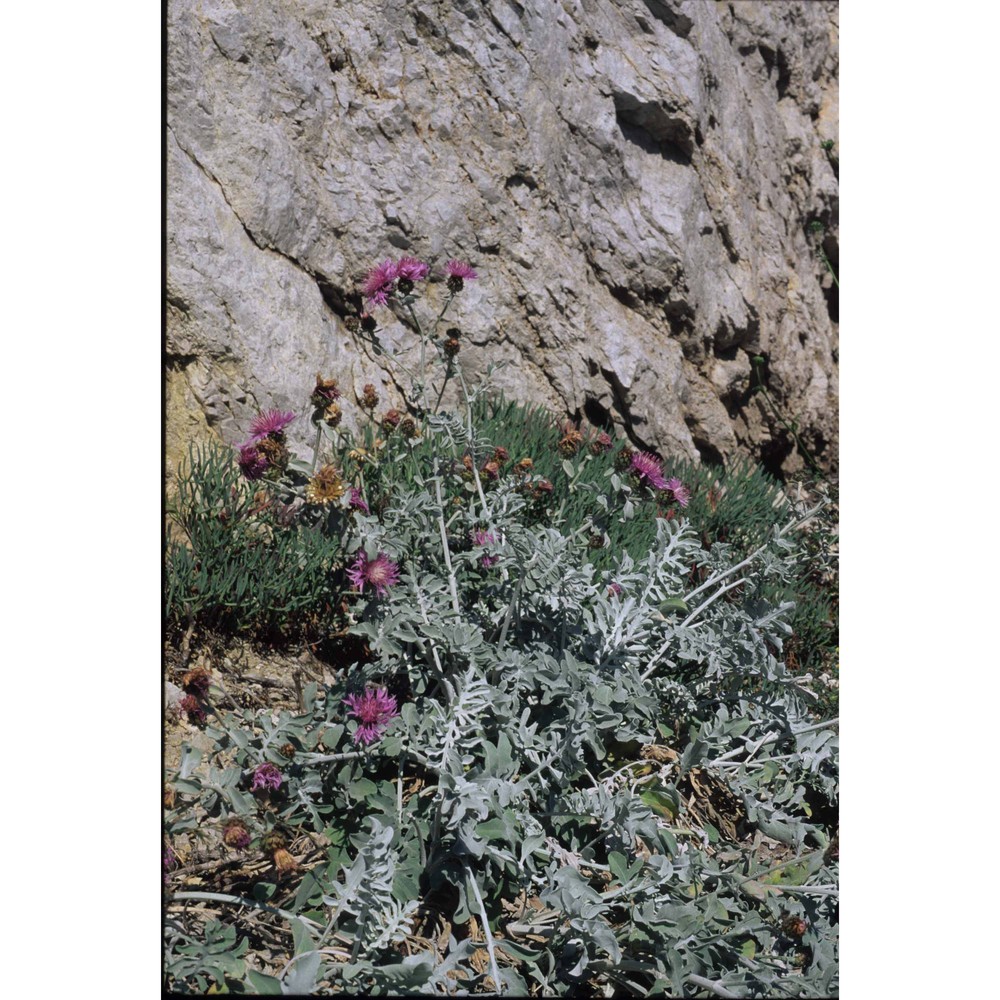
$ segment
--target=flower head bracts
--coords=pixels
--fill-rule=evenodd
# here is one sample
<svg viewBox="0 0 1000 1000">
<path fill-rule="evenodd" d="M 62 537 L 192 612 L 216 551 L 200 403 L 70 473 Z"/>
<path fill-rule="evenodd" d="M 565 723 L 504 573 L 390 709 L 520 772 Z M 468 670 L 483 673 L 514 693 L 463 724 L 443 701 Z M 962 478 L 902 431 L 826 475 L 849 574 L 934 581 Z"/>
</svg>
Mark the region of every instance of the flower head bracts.
<svg viewBox="0 0 1000 1000">
<path fill-rule="evenodd" d="M 366 746 L 382 738 L 385 729 L 391 720 L 399 715 L 396 698 L 388 694 L 386 688 L 368 689 L 361 695 L 348 695 L 343 701 L 349 708 L 348 715 L 358 720 L 359 725 L 354 735 L 355 742 Z"/>
<path fill-rule="evenodd" d="M 380 551 L 374 560 L 370 560 L 363 549 L 359 552 L 354 564 L 347 570 L 347 576 L 355 587 L 363 593 L 365 584 L 370 584 L 375 588 L 377 596 L 384 597 L 388 589 L 399 582 L 399 571 L 398 564 Z"/>
</svg>

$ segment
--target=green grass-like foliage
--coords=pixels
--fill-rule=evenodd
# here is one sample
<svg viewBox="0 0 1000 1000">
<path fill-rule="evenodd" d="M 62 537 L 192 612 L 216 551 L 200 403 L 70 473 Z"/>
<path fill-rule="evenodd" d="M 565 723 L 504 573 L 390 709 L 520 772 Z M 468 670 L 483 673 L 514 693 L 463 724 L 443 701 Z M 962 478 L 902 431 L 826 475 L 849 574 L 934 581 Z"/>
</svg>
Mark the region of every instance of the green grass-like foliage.
<svg viewBox="0 0 1000 1000">
<path fill-rule="evenodd" d="M 327 432 L 326 455 L 244 488 L 230 458 L 216 451 L 195 454 L 178 495 L 176 515 L 187 536 L 169 552 L 170 609 L 177 620 L 290 623 L 296 616 L 343 603 L 335 628 L 347 633 L 333 683 L 305 687 L 300 711 L 226 710 L 205 693 L 207 750 L 186 747 L 173 786 L 165 833 L 191 838 L 207 856 L 232 856 L 222 837 L 238 819 L 251 837 L 247 856 L 274 862 L 249 883 L 208 895 L 221 917 L 209 922 L 189 905 L 204 896 L 172 876 L 167 899 L 178 904 L 167 937 L 167 987 L 201 993 L 210 981 L 232 992 L 333 995 L 678 996 L 832 996 L 838 991 L 838 858 L 833 837 L 838 796 L 836 720 L 817 718 L 815 698 L 783 662 L 792 606 L 779 595 L 805 581 L 808 547 L 796 533 L 815 513 L 780 498 L 776 483 L 741 463 L 723 472 L 667 463 L 695 492 L 686 509 L 630 473 L 615 453 L 570 446 L 545 415 L 465 389 L 462 404 L 456 412 L 432 412 L 419 385 L 409 434 L 373 420 L 360 442 Z M 308 496 L 309 476 L 325 461 L 369 501 L 368 514 L 343 497 L 282 512 L 253 493 Z M 289 942 L 278 964 L 250 969 L 247 941 L 258 933 L 248 914 L 264 905 Z M 257 550 L 265 551 L 282 583 L 281 602 L 232 605 L 240 573 L 255 581 Z M 386 711 L 369 739 L 347 701 L 378 690 Z M 359 589 L 344 568 L 366 562 L 393 567 Z M 252 788 L 264 764 L 281 772 L 278 788 Z M 325 540 L 322 559 L 307 561 L 308 531 Z M 438 343 L 413 320 L 424 358 Z M 442 351 L 438 372 L 445 383 L 455 375 L 452 359 Z M 308 870 L 288 868 L 286 850 L 309 857 Z M 510 454 L 490 471 L 498 445 Z M 294 558 L 301 576 L 291 601 Z"/>
<path fill-rule="evenodd" d="M 180 470 L 170 511 L 173 530 L 168 537 L 166 559 L 166 614 L 168 622 L 183 626 L 193 622 L 219 630 L 273 638 L 287 637 L 299 630 L 314 634 L 319 616 L 329 613 L 334 594 L 332 571 L 341 556 L 340 539 L 319 525 L 298 520 L 282 524 L 278 505 L 260 512 L 256 491 L 242 477 L 230 449 L 214 444 L 191 448 L 188 460 Z"/>
</svg>

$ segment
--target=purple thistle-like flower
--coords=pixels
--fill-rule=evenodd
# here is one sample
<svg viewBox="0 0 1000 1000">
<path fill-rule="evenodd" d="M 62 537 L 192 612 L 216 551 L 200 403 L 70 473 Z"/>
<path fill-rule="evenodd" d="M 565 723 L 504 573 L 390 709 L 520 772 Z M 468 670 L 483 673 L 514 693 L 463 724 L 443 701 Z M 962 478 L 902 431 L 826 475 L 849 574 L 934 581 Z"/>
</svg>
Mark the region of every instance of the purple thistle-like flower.
<svg viewBox="0 0 1000 1000">
<path fill-rule="evenodd" d="M 362 286 L 363 295 L 374 305 L 385 305 L 397 276 L 397 266 L 392 260 L 388 259 L 369 272 Z"/>
<path fill-rule="evenodd" d="M 238 464 L 245 478 L 250 481 L 261 479 L 268 469 L 270 464 L 266 456 L 259 451 L 256 441 L 251 441 L 239 446 Z"/>
<path fill-rule="evenodd" d="M 398 705 L 395 697 L 388 694 L 384 687 L 373 690 L 369 688 L 361 695 L 348 695 L 343 702 L 350 707 L 348 714 L 358 720 L 359 724 L 353 738 L 357 744 L 368 745 L 380 739 L 391 720 L 399 715 Z"/>
<path fill-rule="evenodd" d="M 659 490 L 666 489 L 667 483 L 663 476 L 661 462 L 653 455 L 646 452 L 636 452 L 631 455 L 630 465 L 633 472 L 637 474 L 641 481 L 644 481 L 654 488 Z"/>
<path fill-rule="evenodd" d="M 681 507 L 686 507 L 692 495 L 690 489 L 685 486 L 679 478 L 673 477 L 665 481 L 665 488 L 671 492 L 674 498 Z"/>
<path fill-rule="evenodd" d="M 608 596 L 618 596 L 622 593 L 622 589 L 621 585 L 616 582 L 613 582 L 608 585 Z"/>
<path fill-rule="evenodd" d="M 279 433 L 295 419 L 295 413 L 288 411 L 271 410 L 260 414 L 250 425 L 251 441 L 256 442 L 270 435 Z"/>
<path fill-rule="evenodd" d="M 282 781 L 282 775 L 280 771 L 274 764 L 268 763 L 263 763 L 255 769 L 251 786 L 251 791 L 256 791 L 262 789 L 268 789 L 276 791 L 280 788 Z"/>
<path fill-rule="evenodd" d="M 366 514 L 370 513 L 369 507 L 358 488 L 352 486 L 351 490 L 349 504 L 353 508 L 361 510 Z"/>
<path fill-rule="evenodd" d="M 380 551 L 374 560 L 369 560 L 363 548 L 359 553 L 355 562 L 347 572 L 347 576 L 358 590 L 363 593 L 365 584 L 371 584 L 379 597 L 385 596 L 389 587 L 393 586 L 399 582 L 399 573 L 398 564 Z"/>
<path fill-rule="evenodd" d="M 445 265 L 445 271 L 448 278 L 459 278 L 465 280 L 476 280 L 478 276 L 476 271 L 472 268 L 470 264 L 454 259 L 449 259 Z"/>
<path fill-rule="evenodd" d="M 426 278 L 430 270 L 429 265 L 413 257 L 405 256 L 401 258 L 396 266 L 396 277 L 403 279 L 407 279 L 414 282 Z"/>
<path fill-rule="evenodd" d="M 496 540 L 494 535 L 490 532 L 480 529 L 473 531 L 473 541 L 476 546 L 480 547 L 495 544 Z M 488 568 L 499 561 L 499 556 L 484 554 L 479 559 L 480 566 L 484 568 Z"/>
</svg>

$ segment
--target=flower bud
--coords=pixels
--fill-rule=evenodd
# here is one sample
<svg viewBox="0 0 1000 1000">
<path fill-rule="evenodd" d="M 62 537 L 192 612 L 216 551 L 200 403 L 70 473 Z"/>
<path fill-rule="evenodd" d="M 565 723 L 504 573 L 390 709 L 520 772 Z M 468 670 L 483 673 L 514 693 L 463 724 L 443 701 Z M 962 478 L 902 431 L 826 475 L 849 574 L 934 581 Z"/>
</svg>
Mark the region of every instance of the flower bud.
<svg viewBox="0 0 1000 1000">
<path fill-rule="evenodd" d="M 340 424 L 342 417 L 342 411 L 340 406 L 336 403 L 332 403 L 324 410 L 323 417 L 324 421 L 329 427 L 334 428 Z"/>
<path fill-rule="evenodd" d="M 284 848 L 279 848 L 273 852 L 273 859 L 275 867 L 279 874 L 283 874 L 297 870 L 298 864 L 294 857 Z"/>
<path fill-rule="evenodd" d="M 460 352 L 460 343 L 458 339 L 454 338 L 449 338 L 444 342 L 443 351 L 446 357 L 450 359 L 454 358 Z"/>
<path fill-rule="evenodd" d="M 369 410 L 373 410 L 380 400 L 372 383 L 366 383 L 363 387 L 361 402 L 362 407 Z"/>
<path fill-rule="evenodd" d="M 391 433 L 399 424 L 402 418 L 400 412 L 395 409 L 390 409 L 382 416 L 382 425 L 387 433 Z"/>
</svg>

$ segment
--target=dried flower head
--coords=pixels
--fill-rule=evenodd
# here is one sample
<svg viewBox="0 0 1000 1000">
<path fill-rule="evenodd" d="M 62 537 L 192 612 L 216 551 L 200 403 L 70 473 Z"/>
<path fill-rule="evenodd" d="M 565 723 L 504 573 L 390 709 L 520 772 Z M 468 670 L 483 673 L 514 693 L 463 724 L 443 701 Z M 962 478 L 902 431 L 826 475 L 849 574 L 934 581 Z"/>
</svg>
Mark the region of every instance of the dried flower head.
<svg viewBox="0 0 1000 1000">
<path fill-rule="evenodd" d="M 305 494 L 307 501 L 312 504 L 324 506 L 338 500 L 348 490 L 340 476 L 339 472 L 333 465 L 327 464 L 321 468 L 317 474 L 307 484 Z"/>
<path fill-rule="evenodd" d="M 205 722 L 206 714 L 198 700 L 195 696 L 189 694 L 180 700 L 179 707 L 187 716 L 190 721 L 198 723 Z"/>
<path fill-rule="evenodd" d="M 241 850 L 246 848 L 249 844 L 251 839 L 249 831 L 243 821 L 239 819 L 233 819 L 227 822 L 223 830 L 223 842 L 230 847 Z"/>
<path fill-rule="evenodd" d="M 630 462 L 631 471 L 636 475 L 641 483 L 646 484 L 656 489 L 661 490 L 666 488 L 666 481 L 663 476 L 661 462 L 652 454 L 645 452 L 634 452 L 631 457 Z"/>
<path fill-rule="evenodd" d="M 582 433 L 567 422 L 563 429 L 564 433 L 558 444 L 558 448 L 560 452 L 568 457 L 575 455 L 579 449 L 583 439 Z"/>
<path fill-rule="evenodd" d="M 623 445 L 615 457 L 614 466 L 617 471 L 623 473 L 631 468 L 631 462 L 634 450 L 627 445 Z"/>
<path fill-rule="evenodd" d="M 504 464 L 509 460 L 509 453 L 507 449 L 501 446 L 497 446 L 494 450 L 492 458 L 495 462 L 502 466 Z"/>
<path fill-rule="evenodd" d="M 189 693 L 203 698 L 208 693 L 210 684 L 210 675 L 204 666 L 198 666 L 187 672 L 182 679 L 182 685 Z"/>
<path fill-rule="evenodd" d="M 444 343 L 442 349 L 446 358 L 453 359 L 459 353 L 461 346 L 460 341 L 456 338 L 448 338 Z"/>
<path fill-rule="evenodd" d="M 808 926 L 806 920 L 798 916 L 788 915 L 783 919 L 782 926 L 782 930 L 791 937 L 796 937 L 801 938 L 805 933 Z"/>
<path fill-rule="evenodd" d="M 350 507 L 362 511 L 366 514 L 370 513 L 369 507 L 358 488 L 352 487 L 349 503 Z"/>
<path fill-rule="evenodd" d="M 374 690 L 370 688 L 366 689 L 362 695 L 348 695 L 343 701 L 349 708 L 348 715 L 358 720 L 359 724 L 353 738 L 357 744 L 368 745 L 380 739 L 391 720 L 399 715 L 398 705 L 395 697 L 388 694 L 384 686 Z"/>
<path fill-rule="evenodd" d="M 350 332 L 355 333 L 361 328 L 361 321 L 359 317 L 351 315 L 344 318 L 344 325 Z"/>
<path fill-rule="evenodd" d="M 294 745 L 290 743 L 285 743 L 280 748 L 280 753 L 288 759 L 293 759 L 296 753 L 296 749 Z"/>
<path fill-rule="evenodd" d="M 279 848 L 273 852 L 273 861 L 276 869 L 279 874 L 283 874 L 297 870 L 298 864 L 294 857 L 284 848 Z"/>
<path fill-rule="evenodd" d="M 363 408 L 370 410 L 374 409 L 378 405 L 379 397 L 376 392 L 374 384 L 366 383 L 363 387 L 360 403 Z"/>
<path fill-rule="evenodd" d="M 390 409 L 382 416 L 382 425 L 387 433 L 391 433 L 400 423 L 402 416 L 398 410 L 394 409 Z"/>
<path fill-rule="evenodd" d="M 238 464 L 244 477 L 248 480 L 253 481 L 261 479 L 269 468 L 268 458 L 260 450 L 256 442 L 251 441 L 239 446 Z"/>
<path fill-rule="evenodd" d="M 272 475 L 283 473 L 287 468 L 290 457 L 288 450 L 278 436 L 271 435 L 258 440 L 256 446 L 259 452 L 268 462 L 267 474 Z"/>
<path fill-rule="evenodd" d="M 338 403 L 332 403 L 323 411 L 323 419 L 326 424 L 331 427 L 335 427 L 340 424 L 342 417 L 342 410 Z"/>
<path fill-rule="evenodd" d="M 590 443 L 590 449 L 593 455 L 599 455 L 605 453 L 611 449 L 613 443 L 611 438 L 606 432 L 602 431 Z"/>
<path fill-rule="evenodd" d="M 337 381 L 333 379 L 325 379 L 317 372 L 316 379 L 316 385 L 310 397 L 310 401 L 315 408 L 322 409 L 339 399 L 341 395 Z"/>
<path fill-rule="evenodd" d="M 268 763 L 263 763 L 255 769 L 251 785 L 251 791 L 257 791 L 262 789 L 278 791 L 282 783 L 282 775 L 280 771 L 274 764 Z"/>
<path fill-rule="evenodd" d="M 365 297 L 372 305 L 377 306 L 386 305 L 389 296 L 392 292 L 397 275 L 397 265 L 391 260 L 387 259 L 368 273 L 362 287 L 362 291 Z"/>
<path fill-rule="evenodd" d="M 686 507 L 691 499 L 691 491 L 682 482 L 679 478 L 673 477 L 666 480 L 664 488 L 671 492 L 675 501 L 682 507 Z"/>
<path fill-rule="evenodd" d="M 603 534 L 599 532 L 591 532 L 588 537 L 588 548 L 592 550 L 602 549 L 605 544 L 605 540 Z"/>
<path fill-rule="evenodd" d="M 261 838 L 261 847 L 265 852 L 274 853 L 275 851 L 287 848 L 288 844 L 287 838 L 279 830 L 271 830 Z"/>
<path fill-rule="evenodd" d="M 251 442 L 270 436 L 283 435 L 284 428 L 290 424 L 295 418 L 295 413 L 288 411 L 271 410 L 259 414 L 250 425 Z"/>
<path fill-rule="evenodd" d="M 491 481 L 495 481 L 499 478 L 500 468 L 499 463 L 491 459 L 484 464 L 481 471 L 486 478 Z"/>
<path fill-rule="evenodd" d="M 387 593 L 388 588 L 397 584 L 399 580 L 399 571 L 398 564 L 380 551 L 374 560 L 369 560 L 363 548 L 359 552 L 354 564 L 347 570 L 347 576 L 355 587 L 363 593 L 365 584 L 369 584 L 374 587 L 377 596 L 382 597 Z"/>
<path fill-rule="evenodd" d="M 400 432 L 406 439 L 412 439 L 419 436 L 419 432 L 415 420 L 411 417 L 407 416 L 400 421 L 399 428 Z"/>
<path fill-rule="evenodd" d="M 515 464 L 515 471 L 523 475 L 526 475 L 530 473 L 534 466 L 533 460 L 529 457 L 524 457 Z"/>
</svg>

